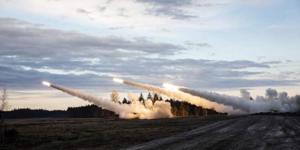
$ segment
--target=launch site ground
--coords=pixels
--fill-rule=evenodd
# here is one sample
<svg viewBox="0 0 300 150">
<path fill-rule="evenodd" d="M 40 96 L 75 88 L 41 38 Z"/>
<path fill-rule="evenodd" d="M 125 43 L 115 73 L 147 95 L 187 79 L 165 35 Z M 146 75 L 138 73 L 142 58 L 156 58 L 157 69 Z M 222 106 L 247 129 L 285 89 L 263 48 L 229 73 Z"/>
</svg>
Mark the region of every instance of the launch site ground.
<svg viewBox="0 0 300 150">
<path fill-rule="evenodd" d="M 205 118 L 197 117 L 148 120 L 140 120 L 136 119 L 132 120 L 94 118 L 80 119 L 74 119 L 70 118 L 64 119 L 53 119 L 49 118 L 45 119 L 14 119 L 6 121 L 9 128 L 13 128 L 17 130 L 18 134 L 18 138 L 16 142 L 9 145 L 5 148 L 12 149 L 105 149 L 197 149 L 239 149 L 243 150 L 252 149 L 300 149 L 300 118 L 293 116 L 285 116 L 273 115 L 271 116 L 259 115 L 253 116 L 238 116 L 234 117 L 218 116 L 210 116 Z"/>
</svg>

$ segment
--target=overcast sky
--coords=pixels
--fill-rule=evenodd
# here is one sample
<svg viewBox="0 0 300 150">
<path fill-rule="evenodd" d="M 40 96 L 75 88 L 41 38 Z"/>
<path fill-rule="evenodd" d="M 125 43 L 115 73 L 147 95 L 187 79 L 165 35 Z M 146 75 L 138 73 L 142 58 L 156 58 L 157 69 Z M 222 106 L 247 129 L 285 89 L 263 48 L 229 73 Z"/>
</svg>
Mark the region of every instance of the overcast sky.
<svg viewBox="0 0 300 150">
<path fill-rule="evenodd" d="M 299 94 L 300 68 L 300 1 L 295 0 L 153 0 L 56 0 L 0 0 L 0 87 L 8 88 L 12 108 L 24 107 L 58 109 L 87 104 L 79 100 L 40 85 L 41 80 L 48 80 L 58 84 L 83 90 L 99 96 L 108 97 L 111 90 L 116 89 L 121 92 L 140 92 L 140 91 L 110 82 L 113 76 L 159 85 L 163 82 L 167 82 L 197 89 L 211 90 L 236 95 L 240 89 L 248 89 L 255 94 L 264 94 L 264 88 L 272 87 L 289 92 L 290 95 Z"/>
</svg>

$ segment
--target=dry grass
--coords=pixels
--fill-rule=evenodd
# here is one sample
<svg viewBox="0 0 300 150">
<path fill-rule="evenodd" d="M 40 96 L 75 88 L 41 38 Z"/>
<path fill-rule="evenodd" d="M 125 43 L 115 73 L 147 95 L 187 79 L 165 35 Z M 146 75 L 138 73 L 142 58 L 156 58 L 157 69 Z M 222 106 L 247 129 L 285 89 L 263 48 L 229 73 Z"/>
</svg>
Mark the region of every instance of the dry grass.
<svg viewBox="0 0 300 150">
<path fill-rule="evenodd" d="M 9 120 L 7 121 L 9 128 L 13 128 L 17 130 L 19 134 L 16 142 L 7 146 L 8 148 L 21 149 L 78 149 L 82 148 L 103 149 L 118 149 L 123 148 L 155 139 L 173 135 L 177 133 L 189 130 L 209 123 L 228 118 L 229 117 L 215 116 L 204 118 L 199 117 L 179 118 L 168 119 L 146 120 L 133 120 L 111 119 L 96 118 L 76 119 L 71 118 L 61 119 L 48 118 L 46 119 L 23 119 Z"/>
</svg>

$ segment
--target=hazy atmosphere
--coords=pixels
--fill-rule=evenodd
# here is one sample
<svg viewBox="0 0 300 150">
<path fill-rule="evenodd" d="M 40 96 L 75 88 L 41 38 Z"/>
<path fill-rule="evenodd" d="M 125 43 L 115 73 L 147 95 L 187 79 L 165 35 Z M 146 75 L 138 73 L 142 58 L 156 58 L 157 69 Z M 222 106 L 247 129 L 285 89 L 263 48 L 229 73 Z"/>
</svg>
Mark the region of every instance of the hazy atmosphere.
<svg viewBox="0 0 300 150">
<path fill-rule="evenodd" d="M 110 0 L 91 0 L 87 2 L 78 0 L 0 0 L 0 87 L 7 87 L 9 100 L 9 109 L 20 108 L 67 109 L 67 107 L 84 105 L 88 103 L 55 90 L 45 87 L 40 84 L 43 79 L 57 84 L 82 90 L 101 97 L 108 97 L 112 90 L 116 90 L 122 95 L 127 96 L 127 92 L 140 93 L 141 90 L 114 83 L 111 79 L 115 77 L 138 81 L 159 86 L 165 82 L 200 90 L 211 91 L 238 96 L 240 95 L 240 88 L 250 92 L 252 97 L 259 95 L 265 96 L 265 89 L 270 88 L 275 89 L 279 92 L 285 91 L 291 96 L 299 94 L 300 68 L 299 50 L 300 42 L 300 2 L 296 0 L 165 0 L 126 0 L 122 1 Z"/>
</svg>

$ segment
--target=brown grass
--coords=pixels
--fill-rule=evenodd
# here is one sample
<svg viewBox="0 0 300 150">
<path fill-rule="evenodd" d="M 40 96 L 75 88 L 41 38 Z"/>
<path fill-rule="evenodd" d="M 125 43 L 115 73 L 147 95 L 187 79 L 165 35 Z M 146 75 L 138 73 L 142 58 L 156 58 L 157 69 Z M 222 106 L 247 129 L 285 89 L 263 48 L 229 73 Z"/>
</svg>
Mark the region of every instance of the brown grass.
<svg viewBox="0 0 300 150">
<path fill-rule="evenodd" d="M 17 130 L 19 134 L 16 142 L 7 146 L 8 148 L 21 149 L 78 149 L 82 148 L 103 149 L 118 149 L 149 141 L 158 138 L 166 137 L 210 123 L 228 118 L 224 116 L 211 116 L 206 118 L 196 117 L 167 119 L 147 120 L 132 120 L 112 119 L 94 118 L 76 119 L 72 118 L 60 119 L 49 118 L 43 119 L 16 119 L 7 121 L 8 127 Z"/>
</svg>

